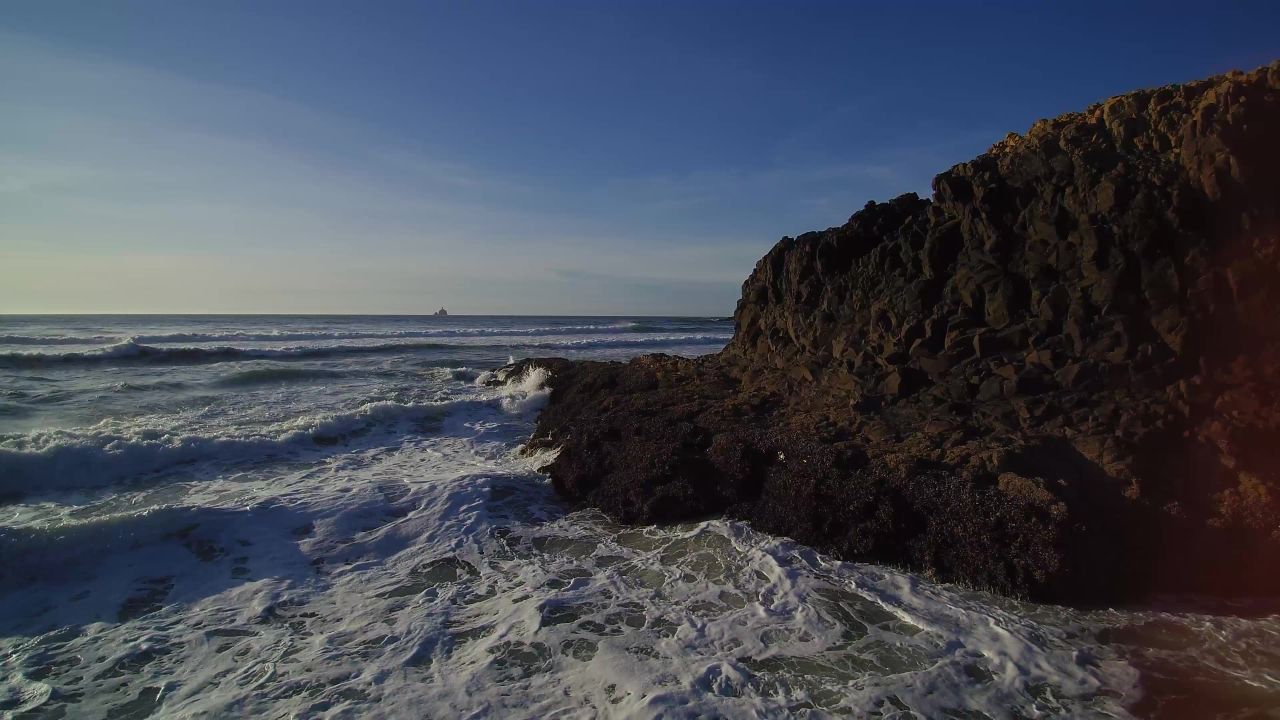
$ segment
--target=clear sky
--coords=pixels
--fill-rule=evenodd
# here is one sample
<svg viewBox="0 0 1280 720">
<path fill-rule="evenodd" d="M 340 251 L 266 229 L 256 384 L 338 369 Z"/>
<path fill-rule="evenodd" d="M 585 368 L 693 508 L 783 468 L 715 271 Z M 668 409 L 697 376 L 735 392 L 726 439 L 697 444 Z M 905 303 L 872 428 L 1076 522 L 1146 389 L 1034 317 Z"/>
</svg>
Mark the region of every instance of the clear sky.
<svg viewBox="0 0 1280 720">
<path fill-rule="evenodd" d="M 753 263 L 780 237 L 839 224 L 868 200 L 927 191 L 932 174 L 980 153 L 1004 134 L 1123 91 L 1260 65 L 1280 56 L 1280 2 L 724 2 L 624 1 L 432 2 L 3 0 L 0 4 L 0 312 L 429 312 L 444 304 L 454 313 L 728 314 Z"/>
</svg>

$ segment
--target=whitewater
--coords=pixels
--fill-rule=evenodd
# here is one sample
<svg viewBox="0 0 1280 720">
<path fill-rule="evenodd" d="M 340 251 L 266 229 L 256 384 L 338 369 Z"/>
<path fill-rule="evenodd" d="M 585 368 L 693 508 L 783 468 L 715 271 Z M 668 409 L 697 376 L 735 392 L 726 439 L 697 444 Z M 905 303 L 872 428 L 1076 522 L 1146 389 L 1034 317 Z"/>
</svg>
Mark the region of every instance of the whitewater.
<svg viewBox="0 0 1280 720">
<path fill-rule="evenodd" d="M 548 395 L 545 370 L 513 378 L 494 371 L 516 358 L 544 356 L 621 360 L 651 351 L 691 356 L 718 351 L 733 334 L 728 318 L 179 316 L 0 316 L 0 715 L 17 718 L 269 717 L 502 718 L 797 717 L 974 718 L 1170 716 L 1166 697 L 1180 688 L 1210 699 L 1214 711 L 1280 707 L 1280 617 L 1245 604 L 1230 614 L 1175 597 L 1162 608 L 1069 609 L 1021 602 L 883 567 L 845 562 L 735 522 L 715 520 L 664 527 L 621 527 L 597 512 L 566 507 L 538 470 L 550 456 L 520 452 Z"/>
</svg>

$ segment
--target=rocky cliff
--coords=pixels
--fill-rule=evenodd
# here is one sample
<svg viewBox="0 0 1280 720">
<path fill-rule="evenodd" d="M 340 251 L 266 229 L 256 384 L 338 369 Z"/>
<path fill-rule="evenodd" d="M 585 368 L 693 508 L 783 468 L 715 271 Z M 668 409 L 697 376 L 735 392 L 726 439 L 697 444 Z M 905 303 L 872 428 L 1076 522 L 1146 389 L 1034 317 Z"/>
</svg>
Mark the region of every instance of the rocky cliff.
<svg viewBox="0 0 1280 720">
<path fill-rule="evenodd" d="M 662 522 L 726 514 L 850 559 L 896 564 L 942 579 L 1039 599 L 1084 602 L 1134 598 L 1153 592 L 1273 593 L 1280 585 L 1280 62 L 1257 70 L 1119 96 L 1079 112 L 1044 121 L 934 178 L 932 201 L 911 194 L 866 206 L 841 227 L 781 240 L 759 263 L 743 287 L 733 340 L 722 353 L 693 360 L 650 355 L 625 364 L 534 360 L 552 370 L 552 396 L 531 444 L 562 449 L 547 471 L 563 496 L 629 522 Z"/>
</svg>

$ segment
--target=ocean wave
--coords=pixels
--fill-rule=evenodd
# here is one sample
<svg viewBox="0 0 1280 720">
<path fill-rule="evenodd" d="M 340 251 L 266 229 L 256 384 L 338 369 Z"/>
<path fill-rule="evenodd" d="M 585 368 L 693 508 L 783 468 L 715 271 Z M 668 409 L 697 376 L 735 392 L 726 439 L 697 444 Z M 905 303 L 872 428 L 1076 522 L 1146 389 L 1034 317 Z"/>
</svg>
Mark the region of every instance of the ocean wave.
<svg viewBox="0 0 1280 720">
<path fill-rule="evenodd" d="M 143 382 L 129 382 L 125 381 L 116 383 L 111 386 L 111 391 L 118 393 L 147 392 L 157 391 L 180 390 L 187 387 L 187 383 L 181 381 L 177 381 L 161 380 L 163 381 Z"/>
<path fill-rule="evenodd" d="M 184 434 L 147 426 L 129 427 L 108 421 L 80 430 L 46 430 L 20 435 L 0 436 L 0 497 L 18 497 L 33 493 L 108 486 L 176 466 L 212 461 L 228 464 L 269 459 L 349 442 L 372 434 L 379 429 L 391 432 L 435 422 L 452 413 L 499 409 L 515 415 L 537 409 L 547 400 L 546 372 L 540 369 L 500 386 L 493 396 L 431 403 L 403 403 L 388 401 L 370 402 L 350 411 L 304 416 L 247 434 L 233 435 Z"/>
<path fill-rule="evenodd" d="M 449 347 L 439 343 L 393 343 L 370 345 L 307 346 L 277 348 L 240 348 L 227 346 L 213 347 L 161 347 L 143 344 L 130 339 L 120 343 L 91 351 L 60 353 L 0 353 L 0 367 L 21 368 L 40 367 L 51 364 L 149 363 L 166 364 L 193 364 L 256 359 L 301 359 L 327 357 L 339 354 L 359 354 L 395 352 L 408 350 Z"/>
<path fill-rule="evenodd" d="M 598 324 L 513 328 L 469 327 L 388 331 L 295 331 L 203 333 L 199 332 L 73 336 L 59 335 L 0 335 L 0 345 L 25 345 L 40 346 L 63 345 L 113 345 L 128 341 L 137 344 L 280 342 L 327 340 L 401 339 L 463 337 L 518 337 L 590 334 L 664 333 L 693 331 L 724 323 L 719 318 L 691 318 L 678 321 L 640 320 L 606 324 Z"/>
<path fill-rule="evenodd" d="M 33 582 L 83 580 L 94 573 L 85 564 L 108 562 L 126 553 L 145 566 L 145 557 L 155 562 L 154 552 L 162 553 L 181 547 L 191 552 L 193 561 L 211 562 L 219 557 L 228 532 L 240 535 L 266 533 L 277 537 L 307 522 L 308 517 L 297 509 L 280 503 L 267 502 L 232 508 L 218 508 L 166 505 L 139 508 L 120 506 L 88 515 L 74 514 L 49 522 L 21 527 L 0 527 L 0 581 L 10 586 Z M 108 606 L 108 612 L 120 612 L 120 606 Z M 150 580 L 162 585 L 168 580 Z"/>
<path fill-rule="evenodd" d="M 95 335 L 91 336 L 33 336 L 0 334 L 0 345 L 98 345 L 116 343 L 124 339 L 124 336 Z"/>
<path fill-rule="evenodd" d="M 234 372 L 215 381 L 217 385 L 229 387 L 236 387 L 263 384 L 336 378 L 345 375 L 340 371 L 317 368 L 269 367 Z"/>
<path fill-rule="evenodd" d="M 553 341 L 463 345 L 428 342 L 404 342 L 352 345 L 328 345 L 275 348 L 201 347 L 162 347 L 143 344 L 133 339 L 95 350 L 63 353 L 21 352 L 0 354 L 0 368 L 32 368 L 64 364 L 123 364 L 144 363 L 167 364 L 195 364 L 257 359 L 272 360 L 290 360 L 320 358 L 341 355 L 384 354 L 430 349 L 461 347 L 475 349 L 496 348 L 576 349 L 619 347 L 657 347 L 669 345 L 703 345 L 727 342 L 731 336 L 726 334 L 699 334 L 695 335 L 665 335 L 640 338 L 612 337 Z"/>
<path fill-rule="evenodd" d="M 677 320 L 636 320 L 627 325 L 628 331 L 634 333 L 663 333 L 686 332 L 700 332 L 722 327 L 727 324 L 724 320 L 717 318 L 688 318 Z"/>
<path fill-rule="evenodd" d="M 169 540 L 174 540 L 185 531 L 189 533 L 198 523 L 200 512 L 193 509 L 161 507 L 96 517 L 81 521 L 59 523 L 44 527 L 13 528 L 0 526 L 0 579 L 11 585 L 33 580 L 61 579 L 71 574 L 82 575 L 84 562 Z M 205 512 L 206 516 L 215 516 L 214 512 Z"/>
<path fill-rule="evenodd" d="M 13 403 L 0 401 L 0 417 L 23 417 L 33 414 L 32 409 L 24 405 Z"/>
<path fill-rule="evenodd" d="M 672 345 L 701 345 L 726 343 L 733 337 L 728 334 L 698 334 L 694 335 L 670 335 L 657 337 L 635 338 L 596 338 L 572 340 L 534 342 L 522 344 L 516 347 L 550 349 L 574 349 L 620 347 L 656 347 Z"/>
<path fill-rule="evenodd" d="M 475 381 L 478 376 L 487 371 L 481 371 L 468 367 L 464 366 L 462 367 L 441 367 L 435 368 L 435 371 L 442 374 L 443 378 L 460 381 L 469 382 Z"/>
<path fill-rule="evenodd" d="M 370 433 L 376 426 L 436 419 L 453 409 L 455 404 L 408 404 L 380 402 L 363 405 L 354 411 L 302 417 L 252 434 L 239 436 L 180 434 L 149 427 L 121 429 L 114 425 L 102 424 L 82 430 L 58 430 L 42 431 L 0 441 L 0 496 L 21 496 L 27 493 L 107 486 L 170 467 L 211 460 L 229 463 L 263 459 L 340 443 Z"/>
<path fill-rule="evenodd" d="M 620 324 L 522 328 L 436 328 L 419 330 L 384 331 L 322 331 L 253 333 L 243 332 L 221 333 L 178 333 L 131 336 L 132 340 L 139 343 L 271 342 L 278 341 L 389 339 L 402 339 L 448 337 L 479 337 L 528 336 L 570 334 L 597 334 L 662 331 L 645 329 L 637 323 Z"/>
</svg>

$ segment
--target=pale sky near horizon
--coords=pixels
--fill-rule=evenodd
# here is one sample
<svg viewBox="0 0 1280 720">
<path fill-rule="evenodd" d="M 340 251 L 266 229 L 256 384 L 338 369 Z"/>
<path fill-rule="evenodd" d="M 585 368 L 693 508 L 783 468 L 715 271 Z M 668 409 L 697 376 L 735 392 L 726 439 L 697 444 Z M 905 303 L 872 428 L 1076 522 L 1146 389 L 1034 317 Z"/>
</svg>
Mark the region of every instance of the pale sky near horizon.
<svg viewBox="0 0 1280 720">
<path fill-rule="evenodd" d="M 927 190 L 932 175 L 981 152 L 1007 132 L 1127 90 L 1257 66 L 1280 56 L 1280 4 L 1268 2 L 1186 3 L 939 3 L 903 4 L 728 2 L 220 2 L 4 0 L 0 10 L 0 312 L 261 312 L 424 313 L 445 304 L 454 314 L 730 314 L 744 277 L 779 237 L 840 224 L 867 201 Z"/>
</svg>

